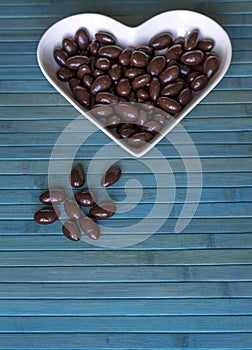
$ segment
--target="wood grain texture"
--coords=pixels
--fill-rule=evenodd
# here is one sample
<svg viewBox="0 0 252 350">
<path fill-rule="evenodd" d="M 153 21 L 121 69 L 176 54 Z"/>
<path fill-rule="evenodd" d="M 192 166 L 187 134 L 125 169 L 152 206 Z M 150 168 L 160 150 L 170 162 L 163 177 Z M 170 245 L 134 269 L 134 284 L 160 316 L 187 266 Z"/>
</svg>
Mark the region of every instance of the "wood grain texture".
<svg viewBox="0 0 252 350">
<path fill-rule="evenodd" d="M 0 350 L 122 349 L 244 349 L 252 349 L 252 132 L 252 0 L 224 0 L 220 1 L 180 0 L 173 1 L 161 0 L 118 1 L 78 0 L 0 0 Z M 189 134 L 199 153 L 203 174 L 203 186 L 199 205 L 194 217 L 181 233 L 175 234 L 174 230 L 185 201 L 188 184 L 184 162 L 168 139 L 163 139 L 156 147 L 169 163 L 175 180 L 176 192 L 172 211 L 156 233 L 138 244 L 120 249 L 101 248 L 82 241 L 75 243 L 63 236 L 60 222 L 47 226 L 40 226 L 33 221 L 33 213 L 42 206 L 38 196 L 48 188 L 48 165 L 55 142 L 68 124 L 80 115 L 46 80 L 37 65 L 36 52 L 39 39 L 46 29 L 61 18 L 79 13 L 94 12 L 105 14 L 125 24 L 135 26 L 160 12 L 181 8 L 200 12 L 216 20 L 229 34 L 233 48 L 232 62 L 224 78 L 215 88 L 181 123 Z M 159 166 L 160 158 L 155 155 L 151 162 L 161 175 L 161 193 L 157 201 L 155 176 L 140 162 L 127 158 L 121 162 L 123 177 L 108 191 L 115 201 L 125 200 L 125 184 L 136 178 L 140 183 L 129 183 L 128 193 L 133 194 L 144 186 L 141 202 L 133 211 L 116 215 L 109 222 L 101 221 L 105 228 L 111 225 L 118 234 L 110 235 L 116 243 L 126 232 L 125 224 L 134 225 L 145 216 L 156 202 L 160 213 L 147 221 L 147 228 L 138 229 L 139 237 L 151 232 L 162 215 L 162 208 L 167 202 L 166 191 L 169 187 L 166 171 Z M 100 131 L 98 131 L 81 146 L 75 158 L 87 170 L 90 161 L 102 147 L 111 140 Z M 62 148 L 62 158 L 67 148 L 75 145 L 81 132 L 77 130 Z M 199 183 L 194 169 L 190 169 L 192 193 L 197 194 Z M 175 129 L 173 133 L 180 147 L 189 148 L 181 132 Z M 104 169 L 113 152 L 113 145 L 108 154 L 97 158 Z M 93 130 L 92 124 L 87 124 L 84 136 Z M 92 176 L 100 177 L 99 171 L 93 170 Z M 188 203 L 191 207 L 195 202 L 192 196 Z M 195 156 L 187 152 L 187 159 Z M 137 204 L 133 196 L 130 203 Z M 59 173 L 65 173 L 59 165 Z"/>
<path fill-rule="evenodd" d="M 36 300 L 18 299 L 14 300 L 2 299 L 1 304 L 2 316 L 44 316 L 95 316 L 99 317 L 100 315 L 109 316 L 147 316 L 156 315 L 171 316 L 182 315 L 186 316 L 199 315 L 207 317 L 209 315 L 247 315 L 248 307 L 251 307 L 251 298 L 230 298 L 226 297 L 217 299 L 205 298 L 189 298 L 185 299 L 181 298 L 145 299 L 92 299 L 88 300 L 78 299 L 74 300 L 56 299 Z"/>
<path fill-rule="evenodd" d="M 226 233 L 223 229 L 221 233 L 197 233 L 196 224 L 192 229 L 194 233 L 182 233 L 178 235 L 169 233 L 169 237 L 167 239 L 167 232 L 164 227 L 162 233 L 154 235 L 140 244 L 136 244 L 128 249 L 132 250 L 143 251 L 150 248 L 152 251 L 161 250 L 165 250 L 168 252 L 171 250 L 198 249 L 203 249 L 210 248 L 214 249 L 239 248 L 252 248 L 252 234 L 244 232 L 242 234 L 238 231 L 240 233 L 230 232 Z M 1 234 L 0 239 L 1 251 L 13 251 L 13 247 L 15 247 L 15 251 L 24 251 L 31 250 L 36 252 L 45 250 L 50 251 L 70 251 L 82 251 L 95 250 L 95 248 L 84 242 L 80 244 L 74 245 L 59 232 L 58 228 L 53 231 L 46 233 L 46 231 L 39 233 L 35 230 L 29 233 L 31 234 L 21 232 L 26 232 L 25 227 L 21 225 L 21 222 L 16 222 L 16 232 L 14 231 L 10 234 Z M 233 227 L 238 220 L 230 223 Z M 201 224 L 202 220 L 199 219 L 199 226 L 203 226 Z M 102 250 L 102 248 L 96 247 L 96 250 Z M 17 227 L 21 229 L 18 231 Z"/>
<path fill-rule="evenodd" d="M 205 349 L 220 349 L 219 344 L 225 344 L 225 348 L 230 349 L 250 349 L 251 341 L 250 333 L 241 332 L 233 333 L 214 333 L 210 334 L 206 333 L 196 333 L 192 334 L 186 333 L 161 334 L 151 333 L 121 333 L 117 334 L 110 331 L 105 333 L 93 334 L 86 332 L 66 334 L 49 333 L 45 334 L 35 333 L 31 334 L 15 334 L 15 338 L 12 334 L 2 334 L 1 337 L 2 342 L 0 348 L 5 349 L 31 349 L 42 350 L 46 346 L 50 349 L 54 348 L 75 350 L 84 348 L 91 349 L 100 349 L 107 350 L 112 348 L 121 349 L 128 349 L 141 350 L 146 349 L 146 345 L 151 350 L 161 349 L 166 350 L 168 345 L 168 349 L 201 348 L 203 345 Z M 41 340 L 46 338 L 46 344 Z"/>
</svg>

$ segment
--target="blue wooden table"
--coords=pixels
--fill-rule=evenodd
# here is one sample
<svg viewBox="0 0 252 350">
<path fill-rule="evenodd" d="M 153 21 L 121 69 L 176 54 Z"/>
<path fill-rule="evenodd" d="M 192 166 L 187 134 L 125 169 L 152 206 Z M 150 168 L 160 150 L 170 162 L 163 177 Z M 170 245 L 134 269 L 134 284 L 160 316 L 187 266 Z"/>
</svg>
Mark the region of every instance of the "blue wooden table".
<svg viewBox="0 0 252 350">
<path fill-rule="evenodd" d="M 56 0 L 0 0 L 0 234 L 0 349 L 144 349 L 205 348 L 252 349 L 252 206 L 251 147 L 252 121 L 252 1 L 190 1 L 142 0 L 136 1 Z M 211 93 L 181 123 L 197 147 L 203 171 L 203 185 L 201 199 L 194 217 L 182 232 L 174 234 L 174 228 L 183 204 L 187 189 L 185 169 L 178 154 L 164 140 L 156 147 L 170 163 L 176 182 L 175 202 L 169 217 L 155 235 L 135 245 L 118 249 L 97 247 L 83 241 L 76 243 L 69 241 L 62 235 L 60 221 L 46 228 L 33 222 L 33 213 L 40 208 L 38 197 L 48 186 L 48 165 L 53 147 L 64 128 L 80 114 L 54 90 L 41 73 L 36 60 L 36 50 L 40 37 L 48 27 L 61 18 L 79 13 L 96 12 L 108 15 L 128 25 L 136 25 L 156 14 L 172 9 L 188 9 L 203 13 L 217 21 L 229 34 L 233 47 L 232 63 L 225 77 Z M 139 208 L 128 216 L 121 214 L 109 222 L 121 231 L 126 219 L 128 223 L 143 219 L 155 200 L 155 184 L 144 168 L 134 166 L 125 160 L 123 169 L 129 169 L 123 180 L 114 186 L 111 192 L 116 200 L 121 200 L 124 195 L 124 182 L 134 177 L 143 182 L 145 196 Z M 98 130 L 94 137 L 86 142 L 78 156 L 83 163 L 108 142 L 108 137 Z"/>
</svg>

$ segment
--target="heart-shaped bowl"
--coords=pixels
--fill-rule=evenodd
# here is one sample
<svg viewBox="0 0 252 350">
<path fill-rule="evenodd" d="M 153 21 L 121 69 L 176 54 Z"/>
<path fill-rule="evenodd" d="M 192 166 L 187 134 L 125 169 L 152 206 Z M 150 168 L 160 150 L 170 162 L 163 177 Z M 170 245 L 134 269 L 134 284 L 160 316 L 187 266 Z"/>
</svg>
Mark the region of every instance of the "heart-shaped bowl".
<svg viewBox="0 0 252 350">
<path fill-rule="evenodd" d="M 93 13 L 86 13 L 72 16 L 62 19 L 50 27 L 43 35 L 38 45 L 37 52 L 37 58 L 40 68 L 47 79 L 61 95 L 65 97 L 78 111 L 99 128 L 113 140 L 132 155 L 136 157 L 139 157 L 145 154 L 153 147 L 170 131 L 216 86 L 223 77 L 228 69 L 231 61 L 232 53 L 232 48 L 230 40 L 227 34 L 221 26 L 209 17 L 196 12 L 184 10 L 176 10 L 162 13 L 151 18 L 137 27 L 129 27 L 107 16 Z M 193 99 L 177 114 L 171 120 L 160 132 L 154 139 L 153 142 L 148 143 L 143 147 L 139 149 L 130 147 L 126 142 L 122 142 L 119 138 L 100 123 L 74 98 L 68 84 L 57 79 L 56 73 L 59 67 L 55 61 L 53 53 L 56 48 L 62 47 L 62 40 L 66 37 L 74 38 L 75 32 L 81 28 L 86 28 L 93 39 L 98 31 L 105 31 L 113 34 L 116 38 L 117 42 L 121 47 L 146 45 L 152 37 L 163 32 L 169 32 L 175 37 L 184 37 L 194 29 L 198 29 L 202 38 L 210 38 L 214 40 L 215 44 L 213 51 L 217 54 L 220 62 L 219 69 L 202 90 L 194 95 Z"/>
</svg>

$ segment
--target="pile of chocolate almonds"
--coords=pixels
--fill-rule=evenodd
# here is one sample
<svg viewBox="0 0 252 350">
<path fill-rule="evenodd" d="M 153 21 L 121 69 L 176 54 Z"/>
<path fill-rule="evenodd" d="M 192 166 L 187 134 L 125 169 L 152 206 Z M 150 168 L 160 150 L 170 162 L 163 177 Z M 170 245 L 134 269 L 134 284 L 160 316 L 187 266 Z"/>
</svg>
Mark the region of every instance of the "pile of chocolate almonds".
<svg viewBox="0 0 252 350">
<path fill-rule="evenodd" d="M 156 131 L 160 131 L 169 123 L 171 115 L 176 117 L 192 99 L 194 95 L 201 91 L 208 83 L 218 70 L 220 62 L 216 53 L 212 51 L 215 45 L 214 41 L 210 38 L 203 38 L 198 29 L 191 30 L 183 37 L 175 37 L 169 32 L 162 32 L 151 38 L 148 43 L 135 47 L 123 47 L 117 43 L 116 37 L 111 33 L 99 31 L 92 38 L 86 28 L 80 28 L 73 36 L 63 38 L 61 47 L 57 47 L 53 52 L 55 60 L 60 67 L 56 73 L 59 80 L 68 83 L 74 98 L 90 112 L 92 116 L 117 137 L 122 138 L 118 129 L 122 124 L 130 123 L 128 116 L 115 106 L 119 104 L 129 103 L 146 105 L 154 107 L 154 113 L 150 113 L 143 121 L 142 115 L 146 113 L 146 109 L 137 107 L 137 113 L 133 113 L 134 132 L 123 142 L 128 142 L 131 147 L 140 147 L 143 141 L 149 143 L 156 136 Z M 103 119 L 95 110 L 96 106 L 101 110 L 110 104 L 114 105 L 110 115 L 108 107 L 104 113 L 107 117 Z M 162 116 L 161 121 L 154 117 L 158 110 L 165 113 L 166 117 Z M 149 130 L 149 121 L 155 128 L 155 133 Z"/>
<path fill-rule="evenodd" d="M 103 31 L 96 33 L 94 38 L 90 38 L 89 32 L 84 28 L 80 28 L 75 34 L 74 38 L 67 37 L 63 39 L 62 46 L 54 50 L 54 58 L 60 67 L 57 72 L 58 79 L 68 82 L 75 98 L 89 110 L 96 104 L 127 102 L 145 102 L 161 108 L 170 113 L 177 114 L 190 100 L 193 92 L 197 92 L 203 89 L 219 68 L 219 60 L 216 54 L 212 50 L 215 44 L 212 39 L 201 38 L 199 30 L 193 30 L 184 37 L 174 38 L 168 31 L 154 36 L 146 45 L 124 48 L 117 43 L 114 35 Z"/>
<path fill-rule="evenodd" d="M 102 202 L 97 205 L 95 193 L 87 189 L 81 189 L 85 182 L 85 177 L 82 165 L 78 164 L 72 168 L 70 176 L 70 182 L 73 189 L 78 189 L 73 198 L 67 198 L 64 190 L 60 189 L 50 189 L 41 194 L 39 198 L 41 203 L 48 205 L 34 213 L 34 220 L 40 224 L 46 225 L 54 223 L 60 216 L 60 211 L 56 206 L 64 202 L 64 210 L 69 219 L 65 221 L 62 227 L 62 231 L 65 236 L 71 240 L 77 241 L 81 239 L 81 231 L 89 237 L 95 240 L 100 237 L 100 231 L 99 226 L 96 221 L 96 219 L 106 219 L 112 216 L 116 213 L 116 206 L 114 202 Z M 101 183 L 101 187 L 109 187 L 119 180 L 121 176 L 121 170 L 119 166 L 115 164 L 110 167 L 102 178 Z M 86 216 L 80 207 L 90 207 L 89 214 Z"/>
</svg>

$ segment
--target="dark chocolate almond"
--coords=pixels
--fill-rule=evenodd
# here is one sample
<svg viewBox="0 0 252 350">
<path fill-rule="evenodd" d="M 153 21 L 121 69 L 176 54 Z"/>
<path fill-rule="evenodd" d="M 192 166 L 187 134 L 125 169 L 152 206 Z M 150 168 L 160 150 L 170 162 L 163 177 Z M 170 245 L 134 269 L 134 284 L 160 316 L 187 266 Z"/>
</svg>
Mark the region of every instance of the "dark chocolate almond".
<svg viewBox="0 0 252 350">
<path fill-rule="evenodd" d="M 106 187 L 108 187 L 112 185 L 118 181 L 120 179 L 121 175 L 121 168 L 117 165 L 112 165 L 106 172 L 102 179 L 101 180 L 101 186 Z"/>
<path fill-rule="evenodd" d="M 96 200 L 95 194 L 88 190 L 83 190 L 81 191 L 80 191 L 75 194 L 75 198 L 79 205 L 87 207 L 92 206 L 95 204 Z"/>
<path fill-rule="evenodd" d="M 100 237 L 100 231 L 99 226 L 93 219 L 86 216 L 82 216 L 79 221 L 79 224 L 83 232 L 90 238 L 96 240 Z"/>
<path fill-rule="evenodd" d="M 75 188 L 79 188 L 84 185 L 85 179 L 84 172 L 82 167 L 79 163 L 72 168 L 70 176 L 70 182 L 72 187 Z"/>
<path fill-rule="evenodd" d="M 67 221 L 66 221 L 62 227 L 62 231 L 65 236 L 69 239 L 73 241 L 79 241 L 81 238 L 81 233 L 79 228 L 77 224 L 73 221 L 69 221 L 71 220 Z"/>
<path fill-rule="evenodd" d="M 55 222 L 58 218 L 59 216 L 59 212 L 57 212 L 52 208 L 43 208 L 39 210 L 34 214 L 34 219 L 37 223 L 45 225 L 51 224 Z"/>
<path fill-rule="evenodd" d="M 112 217 L 116 212 L 116 205 L 112 202 L 103 202 L 98 205 L 95 205 L 90 211 L 90 215 L 98 219 L 106 219 Z"/>
<path fill-rule="evenodd" d="M 82 215 L 82 212 L 78 204 L 75 200 L 71 199 L 67 199 L 64 203 L 64 208 L 66 213 L 69 217 L 70 219 L 75 220 L 79 219 Z"/>
<path fill-rule="evenodd" d="M 66 197 L 66 195 L 64 191 L 60 189 L 50 189 L 41 194 L 39 198 L 42 203 L 47 204 L 55 204 L 60 203 L 64 201 Z"/>
</svg>

